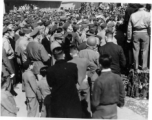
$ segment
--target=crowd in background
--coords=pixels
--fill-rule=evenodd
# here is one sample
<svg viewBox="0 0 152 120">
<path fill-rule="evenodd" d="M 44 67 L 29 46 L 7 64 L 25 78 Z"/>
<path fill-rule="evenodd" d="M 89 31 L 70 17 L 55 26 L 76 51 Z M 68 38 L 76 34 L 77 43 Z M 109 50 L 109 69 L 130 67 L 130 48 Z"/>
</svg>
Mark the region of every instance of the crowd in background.
<svg viewBox="0 0 152 120">
<path fill-rule="evenodd" d="M 49 117 L 72 118 L 93 118 L 112 119 L 117 118 L 117 107 L 123 107 L 125 103 L 125 97 L 126 95 L 138 98 L 140 97 L 140 90 L 141 90 L 143 99 L 147 99 L 149 75 L 150 41 L 150 32 L 151 22 L 150 15 L 151 5 L 147 4 L 126 4 L 124 5 L 108 4 L 99 3 L 98 7 L 88 3 L 82 3 L 81 8 L 79 9 L 65 9 L 56 10 L 48 8 L 39 8 L 33 5 L 26 5 L 19 8 L 13 7 L 15 8 L 8 13 L 4 14 L 3 21 L 3 40 L 1 86 L 2 99 L 1 102 L 1 116 L 17 116 L 18 109 L 13 97 L 18 95 L 14 90 L 20 82 L 22 85 L 22 90 L 26 97 L 25 103 L 28 111 L 27 116 L 30 117 Z M 130 90 L 123 80 L 122 75 L 128 76 L 129 81 L 128 85 L 133 86 Z M 137 92 L 134 96 L 130 95 L 127 91 Z M 139 79 L 143 79 L 142 83 Z"/>
</svg>

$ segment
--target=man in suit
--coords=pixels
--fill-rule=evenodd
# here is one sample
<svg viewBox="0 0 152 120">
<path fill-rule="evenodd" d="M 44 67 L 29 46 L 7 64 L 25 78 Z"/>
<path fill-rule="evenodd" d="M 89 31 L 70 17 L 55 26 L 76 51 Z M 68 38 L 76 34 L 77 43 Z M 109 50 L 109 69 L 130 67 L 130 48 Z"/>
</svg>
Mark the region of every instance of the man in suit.
<svg viewBox="0 0 152 120">
<path fill-rule="evenodd" d="M 89 86 L 87 77 L 92 77 L 92 75 L 96 72 L 94 71 L 98 68 L 97 67 L 93 62 L 91 62 L 86 58 L 79 58 L 78 53 L 78 51 L 76 45 L 71 45 L 70 48 L 70 55 L 71 55 L 73 59 L 68 62 L 75 63 L 77 65 L 78 71 L 78 88 L 80 99 L 83 103 L 83 101 L 87 102 L 87 104 L 86 108 L 84 107 L 84 109 L 87 109 L 86 113 L 87 111 L 87 114 L 89 111 L 90 115 L 88 115 L 86 114 L 86 117 L 91 117 L 90 99 L 90 86 Z M 85 105 L 81 105 L 83 106 Z"/>
<path fill-rule="evenodd" d="M 23 82 L 25 89 L 26 98 L 27 106 L 28 113 L 27 114 L 28 117 L 38 117 L 39 115 L 39 106 L 38 99 L 41 99 L 41 95 L 38 91 L 38 87 L 35 76 L 34 75 L 32 71 L 33 67 L 32 62 L 28 61 L 26 61 L 23 65 L 23 66 L 25 70 L 23 74 L 22 75 Z"/>
<path fill-rule="evenodd" d="M 110 67 L 112 59 L 110 55 L 106 54 L 104 54 L 100 56 L 99 61 L 102 67 L 103 67 L 102 72 L 102 74 L 97 79 L 95 82 L 94 87 L 92 100 L 93 110 L 93 118 L 110 119 L 117 119 L 117 106 L 120 107 L 124 106 L 124 102 L 125 94 L 124 86 L 120 76 L 116 74 L 112 73 Z"/>
<path fill-rule="evenodd" d="M 78 94 L 77 90 L 76 85 L 78 82 L 78 70 L 76 64 L 72 63 L 67 63 L 64 59 L 65 55 L 61 47 L 58 47 L 53 50 L 53 54 L 56 60 L 55 65 L 52 66 L 48 69 L 47 74 L 47 80 L 49 87 L 52 87 L 51 96 L 51 113 L 52 117 L 65 118 L 82 118 L 82 112 L 81 105 Z"/>
<path fill-rule="evenodd" d="M 113 32 L 109 30 L 107 30 L 106 33 L 106 41 L 107 43 L 103 46 L 100 47 L 99 50 L 100 55 L 106 54 L 110 54 L 108 55 L 112 56 L 112 60 L 111 67 L 112 72 L 116 73 L 117 74 L 121 74 L 121 67 L 125 67 L 126 63 L 126 59 L 122 48 L 120 47 L 122 46 L 117 45 L 112 42 L 113 40 Z"/>
</svg>

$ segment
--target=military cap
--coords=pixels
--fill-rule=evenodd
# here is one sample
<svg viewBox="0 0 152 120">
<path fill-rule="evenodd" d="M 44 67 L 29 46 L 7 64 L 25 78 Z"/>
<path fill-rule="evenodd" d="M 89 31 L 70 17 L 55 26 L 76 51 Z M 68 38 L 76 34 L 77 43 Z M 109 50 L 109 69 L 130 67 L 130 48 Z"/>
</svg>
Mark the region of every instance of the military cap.
<svg viewBox="0 0 152 120">
<path fill-rule="evenodd" d="M 63 39 L 63 34 L 61 33 L 55 33 L 54 35 L 54 39 L 55 38 Z"/>
<path fill-rule="evenodd" d="M 5 25 L 7 25 L 11 23 L 7 20 L 6 20 L 2 23 Z"/>
<path fill-rule="evenodd" d="M 57 41 L 53 41 L 51 44 L 51 51 L 53 52 L 54 49 L 58 47 L 62 47 L 61 46 Z"/>
<path fill-rule="evenodd" d="M 32 32 L 30 29 L 24 28 L 23 31 L 23 33 L 28 34 Z"/>
<path fill-rule="evenodd" d="M 10 31 L 12 30 L 6 27 L 3 29 L 3 34 L 9 31 Z"/>
<path fill-rule="evenodd" d="M 31 26 L 34 28 L 36 28 L 38 25 L 38 23 L 33 23 Z"/>
<path fill-rule="evenodd" d="M 30 34 L 31 37 L 35 36 L 39 33 L 39 29 L 37 28 L 35 28 Z"/>
<path fill-rule="evenodd" d="M 20 29 L 20 26 L 15 26 L 14 29 L 15 32 Z"/>
</svg>

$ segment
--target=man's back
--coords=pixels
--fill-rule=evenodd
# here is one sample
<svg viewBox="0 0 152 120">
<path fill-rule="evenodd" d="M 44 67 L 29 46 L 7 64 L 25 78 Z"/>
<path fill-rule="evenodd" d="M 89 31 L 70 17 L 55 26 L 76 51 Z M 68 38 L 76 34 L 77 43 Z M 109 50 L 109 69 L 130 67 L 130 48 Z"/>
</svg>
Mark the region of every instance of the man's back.
<svg viewBox="0 0 152 120">
<path fill-rule="evenodd" d="M 89 49 L 83 49 L 85 50 L 81 50 L 79 53 L 79 57 L 82 58 L 86 58 L 91 62 L 95 63 L 97 66 L 98 64 L 99 53 L 93 50 Z"/>
<path fill-rule="evenodd" d="M 115 44 L 111 42 L 109 42 L 105 45 L 100 47 L 99 50 L 100 55 L 107 54 L 109 54 L 112 58 L 111 68 L 114 73 L 119 74 L 120 74 L 120 68 L 125 66 L 126 62 L 126 61 L 122 48 L 118 45 Z"/>
<path fill-rule="evenodd" d="M 49 59 L 47 51 L 45 49 L 42 44 L 38 43 L 33 41 L 34 42 L 30 42 L 27 46 L 27 52 L 30 59 L 36 61 L 47 61 Z"/>
<path fill-rule="evenodd" d="M 133 13 L 130 18 L 133 25 L 133 28 L 138 29 L 148 28 L 150 25 L 151 16 L 150 12 L 145 11 L 144 8 L 140 8 L 137 12 Z"/>
<path fill-rule="evenodd" d="M 80 101 L 78 95 L 76 87 L 78 76 L 78 72 L 76 64 L 72 63 L 66 63 L 65 60 L 58 60 L 60 61 L 56 61 L 56 64 L 48 69 L 47 76 L 47 81 L 50 87 L 52 87 L 51 96 L 52 94 L 51 101 L 51 111 L 52 117 L 56 117 L 73 118 L 81 118 L 82 116 Z"/>
<path fill-rule="evenodd" d="M 97 67 L 94 63 L 89 61 L 89 60 L 86 59 L 88 58 L 79 58 L 78 56 L 76 57 L 75 57 L 71 60 L 68 62 L 75 63 L 77 65 L 78 71 L 78 81 L 80 86 L 83 87 L 84 88 L 89 86 L 85 86 L 84 84 L 81 86 L 81 84 L 86 77 L 86 75 L 90 76 L 91 78 L 91 76 L 95 71 L 97 68 Z M 89 69 L 89 74 L 87 74 L 87 69 Z"/>
<path fill-rule="evenodd" d="M 98 83 L 98 87 L 99 85 L 101 90 L 100 99 L 100 104 L 103 105 L 113 104 L 118 102 L 119 100 L 119 93 L 120 83 L 122 83 L 120 76 L 111 72 L 102 72 L 98 79 L 95 82 L 95 86 L 94 86 L 95 88 Z"/>
<path fill-rule="evenodd" d="M 92 102 L 94 107 L 97 109 L 95 110 L 100 110 L 100 112 L 93 115 L 95 119 L 98 116 L 103 117 L 110 116 L 115 114 L 117 110 L 117 107 L 115 106 L 123 106 L 124 104 L 125 91 L 124 88 L 123 83 L 119 75 L 115 74 L 110 71 L 102 71 L 102 72 L 99 78 L 95 81 L 94 86 Z"/>
<path fill-rule="evenodd" d="M 43 46 L 43 45 L 39 43 L 32 41 L 34 42 L 29 42 L 27 46 L 27 49 L 26 50 L 28 55 L 28 59 L 31 59 L 29 60 L 34 61 L 34 69 L 33 70 L 34 74 L 39 74 L 40 68 L 41 68 L 45 65 L 43 64 L 49 60 L 48 52 L 47 54 L 47 52 Z"/>
<path fill-rule="evenodd" d="M 22 74 L 23 84 L 24 88 L 25 86 L 25 91 L 26 97 L 36 97 L 36 92 L 38 87 L 37 86 L 36 79 L 34 75 L 31 71 L 27 70 Z"/>
</svg>

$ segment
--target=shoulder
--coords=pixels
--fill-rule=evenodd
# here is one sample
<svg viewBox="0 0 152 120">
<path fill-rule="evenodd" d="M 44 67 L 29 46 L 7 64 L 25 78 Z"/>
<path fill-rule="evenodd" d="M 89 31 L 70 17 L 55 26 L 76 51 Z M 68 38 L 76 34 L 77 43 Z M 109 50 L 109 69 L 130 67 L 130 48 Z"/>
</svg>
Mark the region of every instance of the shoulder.
<svg viewBox="0 0 152 120">
<path fill-rule="evenodd" d="M 120 75 L 116 74 L 112 72 L 111 71 L 111 76 L 113 76 L 113 78 L 114 78 L 118 81 L 122 80 L 121 79 Z"/>
<path fill-rule="evenodd" d="M 95 81 L 94 86 L 100 86 L 102 83 L 102 78 L 101 80 L 100 75 Z"/>
</svg>

